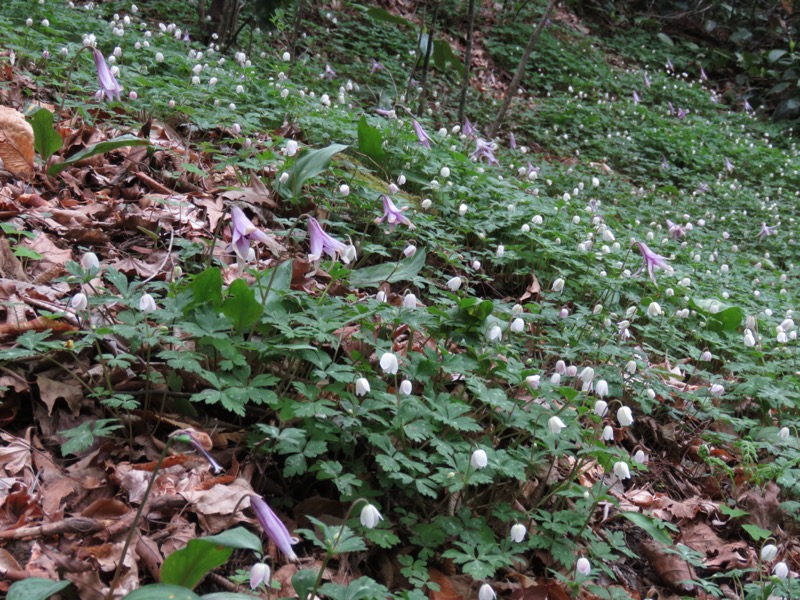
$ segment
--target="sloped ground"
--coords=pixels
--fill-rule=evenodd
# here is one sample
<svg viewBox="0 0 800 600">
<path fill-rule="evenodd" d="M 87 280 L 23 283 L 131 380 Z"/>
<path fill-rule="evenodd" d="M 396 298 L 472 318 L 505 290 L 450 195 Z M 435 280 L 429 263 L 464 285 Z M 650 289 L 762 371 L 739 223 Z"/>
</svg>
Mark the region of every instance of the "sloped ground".
<svg viewBox="0 0 800 600">
<path fill-rule="evenodd" d="M 459 78 L 452 65 L 431 73 L 428 109 L 415 115 L 417 87 L 405 82 L 418 53 L 414 28 L 351 4 L 321 7 L 305 20 L 298 54 L 285 61 L 292 19 L 276 17 L 276 32 L 245 32 L 228 56 L 193 40 L 203 33 L 170 23 L 171 6 L 120 3 L 73 7 L 15 2 L 0 7 L 0 27 L 11 39 L 0 57 L 2 104 L 29 115 L 30 133 L 15 110 L 2 112 L 2 213 L 3 385 L 0 513 L 4 586 L 36 578 L 71 581 L 79 598 L 119 597 L 150 581 L 181 582 L 200 591 L 246 591 L 249 568 L 262 556 L 244 543 L 194 578 L 164 560 L 192 540 L 240 526 L 261 533 L 251 494 L 263 495 L 298 542 L 290 546 L 270 527 L 262 551 L 272 567 L 271 596 L 482 598 L 518 598 L 700 596 L 756 598 L 796 594 L 798 490 L 796 292 L 797 157 L 792 135 L 742 110 L 742 99 L 703 80 L 696 56 L 637 29 L 602 39 L 562 7 L 542 36 L 520 97 L 493 146 L 481 138 L 541 6 L 510 7 L 481 22 L 482 60 L 469 105 L 472 133 L 453 126 Z M 82 44 L 94 44 L 119 71 L 121 101 L 96 100 L 97 76 L 89 49 L 69 64 Z M 413 119 L 430 135 L 430 149 L 420 144 Z M 189 430 L 196 445 L 181 444 L 170 436 Z M 321 241 L 312 217 L 337 241 Z M 212 551 L 201 546 L 189 564 Z"/>
</svg>

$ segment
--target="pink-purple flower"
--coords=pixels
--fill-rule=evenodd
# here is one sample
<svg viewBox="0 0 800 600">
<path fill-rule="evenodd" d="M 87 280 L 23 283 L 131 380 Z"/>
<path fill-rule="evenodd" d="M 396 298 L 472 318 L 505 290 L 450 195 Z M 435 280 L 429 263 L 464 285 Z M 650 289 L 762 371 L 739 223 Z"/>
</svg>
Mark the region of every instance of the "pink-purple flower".
<svg viewBox="0 0 800 600">
<path fill-rule="evenodd" d="M 231 210 L 232 234 L 232 246 L 239 259 L 243 261 L 247 261 L 251 241 L 264 242 L 268 241 L 268 236 L 260 230 L 249 220 L 241 209 L 234 206 Z"/>
<path fill-rule="evenodd" d="M 653 251 L 643 242 L 636 242 L 636 243 L 643 258 L 642 266 L 633 274 L 637 275 L 646 269 L 649 276 L 653 283 L 657 283 L 654 274 L 654 270 L 658 268 L 669 272 L 673 271 L 672 267 L 667 263 L 666 258 Z"/>
<path fill-rule="evenodd" d="M 685 229 L 673 222 L 669 219 L 666 219 L 666 222 L 668 229 L 669 234 L 676 240 L 686 235 Z"/>
<path fill-rule="evenodd" d="M 488 164 L 499 165 L 499 161 L 495 157 L 494 152 L 498 146 L 494 142 L 481 139 L 480 137 L 475 139 L 476 146 L 475 150 L 470 154 L 470 158 L 475 161 L 479 161 L 484 158 L 487 160 Z"/>
<path fill-rule="evenodd" d="M 428 149 L 431 149 L 430 142 L 431 138 L 425 131 L 417 120 L 412 118 L 412 125 L 418 140 L 418 143 Z"/>
<path fill-rule="evenodd" d="M 764 222 L 762 222 L 761 227 L 759 234 L 760 239 L 762 240 L 771 235 L 777 235 L 777 232 L 774 230 L 778 228 L 769 226 Z"/>
<path fill-rule="evenodd" d="M 292 545 L 298 541 L 290 535 L 286 527 L 273 511 L 262 497 L 256 494 L 249 494 L 251 506 L 260 525 L 269 539 L 273 541 L 278 548 L 283 552 L 290 561 L 297 561 L 297 556 L 293 550 Z"/>
<path fill-rule="evenodd" d="M 113 74 L 108 67 L 102 53 L 98 49 L 93 49 L 93 55 L 100 85 L 100 88 L 96 94 L 97 99 L 101 99 L 104 95 L 109 101 L 113 99 L 120 100 L 120 92 L 124 89 L 116 80 Z"/>
<path fill-rule="evenodd" d="M 349 264 L 351 261 L 356 259 L 356 252 L 355 247 L 350 244 L 345 244 L 328 235 L 322 228 L 319 222 L 314 217 L 308 217 L 308 230 L 310 242 L 310 253 L 308 257 L 309 261 L 316 263 L 321 259 L 323 253 L 328 255 L 332 259 L 340 258 L 344 264 Z"/>
<path fill-rule="evenodd" d="M 376 224 L 381 224 L 385 219 L 389 226 L 389 230 L 393 231 L 397 224 L 402 224 L 407 226 L 411 229 L 414 229 L 414 226 L 408 218 L 404 215 L 404 211 L 408 209 L 406 207 L 399 209 L 387 195 L 381 195 L 384 213 L 384 215 L 374 220 Z"/>
</svg>

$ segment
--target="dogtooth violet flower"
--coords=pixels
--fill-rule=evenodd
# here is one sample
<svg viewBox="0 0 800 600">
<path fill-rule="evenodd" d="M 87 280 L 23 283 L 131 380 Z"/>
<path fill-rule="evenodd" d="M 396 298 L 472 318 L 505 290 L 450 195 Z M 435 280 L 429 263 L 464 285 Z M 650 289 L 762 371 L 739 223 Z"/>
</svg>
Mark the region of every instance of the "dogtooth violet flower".
<svg viewBox="0 0 800 600">
<path fill-rule="evenodd" d="M 251 568 L 250 573 L 250 587 L 254 590 L 264 583 L 268 583 L 270 578 L 271 572 L 269 565 L 262 562 L 254 564 Z"/>
<path fill-rule="evenodd" d="M 368 529 L 374 529 L 383 518 L 377 508 L 371 504 L 366 504 L 361 511 L 360 516 L 360 521 L 362 525 Z"/>
<path fill-rule="evenodd" d="M 288 560 L 293 561 L 297 560 L 297 556 L 293 550 L 292 545 L 297 542 L 297 539 L 292 537 L 286 527 L 273 511 L 262 497 L 256 494 L 249 494 L 250 504 L 260 525 L 269 539 L 273 541 L 278 548 L 285 554 Z"/>
<path fill-rule="evenodd" d="M 673 222 L 669 219 L 666 219 L 667 229 L 668 227 L 668 233 L 676 240 L 686 235 L 685 229 Z"/>
<path fill-rule="evenodd" d="M 760 239 L 762 240 L 768 236 L 773 235 L 777 235 L 777 232 L 774 230 L 778 227 L 773 226 L 773 227 L 769 226 L 763 221 L 761 227 L 759 234 Z"/>
<path fill-rule="evenodd" d="M 431 138 L 425 131 L 421 125 L 417 120 L 412 118 L 412 124 L 413 128 L 418 140 L 418 143 L 427 149 L 431 148 L 430 142 Z"/>
<path fill-rule="evenodd" d="M 224 469 L 209 452 L 212 446 L 211 439 L 205 434 L 199 434 L 191 429 L 184 429 L 173 432 L 170 437 L 175 437 L 179 440 L 187 443 L 208 462 L 215 474 L 218 474 L 224 471 Z"/>
<path fill-rule="evenodd" d="M 104 95 L 109 101 L 115 99 L 120 102 L 120 93 L 124 88 L 118 83 L 113 74 L 107 65 L 103 54 L 95 48 L 93 51 L 93 55 L 97 72 L 100 88 L 96 94 L 96 98 L 101 99 Z"/>
<path fill-rule="evenodd" d="M 479 138 L 475 139 L 476 146 L 475 150 L 470 155 L 470 159 L 477 162 L 485 158 L 490 165 L 500 165 L 499 161 L 495 157 L 494 152 L 497 147 L 496 143 Z"/>
<path fill-rule="evenodd" d="M 383 205 L 384 215 L 375 219 L 375 223 L 379 224 L 386 220 L 389 225 L 389 230 L 393 231 L 397 224 L 403 224 L 407 226 L 411 229 L 415 228 L 409 219 L 403 214 L 407 207 L 400 209 L 395 205 L 389 196 L 382 194 L 381 199 Z"/>
<path fill-rule="evenodd" d="M 234 206 L 231 210 L 232 233 L 231 240 L 231 244 L 238 258 L 242 261 L 247 261 L 249 252 L 251 241 L 265 242 L 268 241 L 268 236 L 251 222 L 240 208 Z"/>
<path fill-rule="evenodd" d="M 636 243 L 643 258 L 642 266 L 632 275 L 637 275 L 646 269 L 649 276 L 653 283 L 657 283 L 654 274 L 654 270 L 657 268 L 670 272 L 674 269 L 667 263 L 665 258 L 651 250 L 644 242 L 636 242 Z"/>
<path fill-rule="evenodd" d="M 308 257 L 309 261 L 317 263 L 324 252 L 334 260 L 338 256 L 344 264 L 348 264 L 352 261 L 356 259 L 356 252 L 355 247 L 351 244 L 345 244 L 335 239 L 326 233 L 322 228 L 319 222 L 314 217 L 308 217 L 308 230 L 310 241 L 310 253 Z"/>
</svg>

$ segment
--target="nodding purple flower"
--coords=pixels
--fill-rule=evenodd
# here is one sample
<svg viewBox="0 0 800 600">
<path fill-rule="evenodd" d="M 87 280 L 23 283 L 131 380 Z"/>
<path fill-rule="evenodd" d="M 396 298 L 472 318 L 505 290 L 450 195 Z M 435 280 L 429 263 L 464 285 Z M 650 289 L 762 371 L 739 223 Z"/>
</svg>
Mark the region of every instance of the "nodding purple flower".
<svg viewBox="0 0 800 600">
<path fill-rule="evenodd" d="M 768 236 L 773 235 L 777 235 L 776 228 L 777 230 L 777 226 L 772 227 L 768 226 L 765 222 L 762 222 L 761 227 L 759 234 L 758 234 L 761 240 L 765 239 Z"/>
<path fill-rule="evenodd" d="M 743 99 L 743 110 L 748 113 L 753 112 L 753 108 L 752 107 L 747 99 Z"/>
<path fill-rule="evenodd" d="M 380 62 L 374 59 L 372 59 L 371 67 L 370 69 L 370 73 L 373 74 L 377 71 L 383 69 L 384 67 Z"/>
<path fill-rule="evenodd" d="M 264 232 L 260 230 L 249 220 L 241 209 L 234 206 L 231 210 L 232 234 L 232 246 L 238 258 L 242 261 L 246 261 L 248 257 L 251 241 L 264 242 L 268 241 L 268 237 Z"/>
<path fill-rule="evenodd" d="M 190 41 L 190 38 L 188 29 L 186 30 L 185 30 L 183 35 L 182 42 L 187 43 L 191 42 Z"/>
<path fill-rule="evenodd" d="M 636 104 L 640 103 L 640 98 L 635 89 L 632 94 L 632 98 L 634 103 Z"/>
<path fill-rule="evenodd" d="M 646 88 L 650 88 L 651 87 L 651 83 L 648 77 L 646 72 L 643 72 L 643 81 Z"/>
<path fill-rule="evenodd" d="M 671 101 L 668 101 L 668 105 L 669 113 L 671 116 L 674 116 L 676 111 L 675 110 L 674 106 Z"/>
<path fill-rule="evenodd" d="M 97 99 L 101 99 L 104 95 L 109 101 L 115 99 L 120 102 L 120 92 L 124 89 L 116 80 L 113 74 L 108 67 L 102 53 L 98 49 L 93 49 L 93 55 L 100 85 L 100 88 L 96 94 Z"/>
<path fill-rule="evenodd" d="M 527 167 L 526 176 L 530 176 L 532 172 L 538 173 L 540 169 L 539 167 L 534 167 L 530 161 L 527 162 Z"/>
<path fill-rule="evenodd" d="M 589 205 L 591 212 L 595 214 L 599 212 L 599 208 L 598 203 L 596 199 L 593 198 L 589 200 Z"/>
<path fill-rule="evenodd" d="M 430 137 L 424 130 L 420 124 L 417 120 L 412 118 L 412 125 L 416 135 L 418 139 L 418 143 L 428 149 L 431 149 L 430 142 Z"/>
<path fill-rule="evenodd" d="M 681 237 L 685 237 L 686 233 L 684 228 L 671 221 L 670 219 L 666 219 L 666 223 L 668 228 L 668 231 L 673 238 L 677 240 Z"/>
<path fill-rule="evenodd" d="M 374 109 L 377 114 L 386 118 L 392 119 L 396 118 L 396 112 L 392 109 L 383 109 L 378 108 Z"/>
<path fill-rule="evenodd" d="M 665 156 L 663 155 L 662 154 L 661 161 L 661 169 L 664 170 L 669 170 L 670 166 Z"/>
<path fill-rule="evenodd" d="M 654 252 L 643 242 L 636 242 L 636 243 L 643 258 L 642 266 L 633 275 L 637 275 L 646 269 L 650 278 L 655 285 L 657 283 L 654 274 L 654 270 L 658 268 L 672 273 L 673 269 L 666 261 L 666 258 Z"/>
<path fill-rule="evenodd" d="M 517 145 L 514 134 L 513 133 L 509 133 L 509 145 L 511 149 L 516 149 Z"/>
<path fill-rule="evenodd" d="M 709 185 L 705 183 L 700 183 L 696 191 L 696 192 L 701 193 L 705 193 L 709 191 L 710 189 Z"/>
<path fill-rule="evenodd" d="M 678 108 L 677 111 L 677 118 L 679 119 L 683 119 L 688 115 L 688 111 L 682 108 Z"/>
<path fill-rule="evenodd" d="M 323 78 L 327 80 L 331 80 L 335 78 L 336 76 L 336 72 L 331 68 L 329 64 L 326 64 L 324 73 L 323 74 Z"/>
<path fill-rule="evenodd" d="M 381 224 L 385 219 L 389 226 L 389 231 L 393 231 L 397 224 L 403 224 L 409 227 L 409 229 L 414 229 L 415 227 L 407 217 L 403 214 L 407 207 L 399 210 L 388 195 L 381 195 L 384 213 L 381 217 L 375 219 L 375 224 Z"/>
<path fill-rule="evenodd" d="M 250 504 L 260 525 L 269 539 L 273 541 L 278 548 L 285 554 L 288 560 L 293 561 L 297 561 L 297 557 L 292 547 L 298 540 L 290 535 L 288 530 L 262 497 L 256 494 L 249 494 Z"/>
<path fill-rule="evenodd" d="M 335 260 L 338 256 L 344 264 L 349 264 L 351 261 L 356 259 L 356 252 L 355 247 L 350 244 L 345 244 L 335 239 L 326 233 L 322 228 L 319 222 L 314 217 L 308 217 L 308 230 L 310 241 L 310 253 L 308 257 L 309 261 L 316 263 L 320 260 L 323 252 Z"/>
<path fill-rule="evenodd" d="M 463 134 L 468 137 L 475 135 L 476 131 L 469 120 L 469 119 L 465 118 L 462 130 Z"/>
<path fill-rule="evenodd" d="M 707 75 L 702 66 L 700 68 L 700 77 L 701 81 L 707 81 L 708 79 Z"/>
<path fill-rule="evenodd" d="M 726 171 L 730 173 L 734 171 L 734 166 L 727 156 L 726 158 L 725 156 L 724 161 Z"/>
<path fill-rule="evenodd" d="M 488 160 L 488 164 L 500 165 L 494 154 L 494 152 L 498 146 L 493 142 L 484 140 L 480 138 L 475 139 L 476 146 L 475 150 L 470 154 L 470 158 L 475 161 L 479 161 L 484 158 Z"/>
<path fill-rule="evenodd" d="M 215 474 L 219 474 L 225 470 L 206 449 L 192 430 L 188 429 L 183 429 L 173 433 L 170 437 L 181 436 L 185 436 L 188 438 L 188 442 L 196 452 L 202 456 L 209 464 L 212 468 Z"/>
<path fill-rule="evenodd" d="M 665 65 L 667 70 L 670 71 L 674 71 L 674 67 L 670 59 L 668 57 Z"/>
</svg>

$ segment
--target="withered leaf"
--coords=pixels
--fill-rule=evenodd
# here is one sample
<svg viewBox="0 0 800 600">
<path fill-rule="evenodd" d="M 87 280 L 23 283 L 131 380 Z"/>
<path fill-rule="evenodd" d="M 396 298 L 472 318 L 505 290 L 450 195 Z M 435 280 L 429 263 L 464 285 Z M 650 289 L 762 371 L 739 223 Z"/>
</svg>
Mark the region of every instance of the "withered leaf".
<svg viewBox="0 0 800 600">
<path fill-rule="evenodd" d="M 31 179 L 34 173 L 34 135 L 33 128 L 19 111 L 8 107 L 0 106 L 0 159 L 8 171 L 17 176 Z"/>
</svg>

